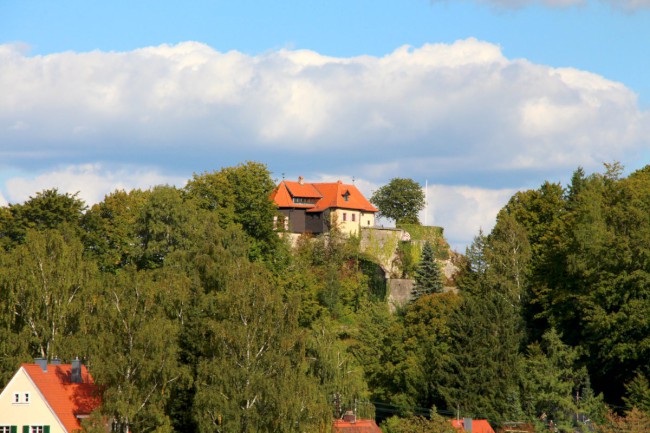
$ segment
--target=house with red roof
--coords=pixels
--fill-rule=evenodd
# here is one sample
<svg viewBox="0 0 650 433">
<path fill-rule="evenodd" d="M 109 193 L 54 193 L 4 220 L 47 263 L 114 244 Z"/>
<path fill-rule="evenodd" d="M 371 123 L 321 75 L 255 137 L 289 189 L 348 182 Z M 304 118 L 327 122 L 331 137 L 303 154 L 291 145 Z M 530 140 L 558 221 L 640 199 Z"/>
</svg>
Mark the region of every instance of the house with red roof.
<svg viewBox="0 0 650 433">
<path fill-rule="evenodd" d="M 465 418 L 461 419 L 455 419 L 451 420 L 452 424 L 459 432 L 484 433 L 495 433 L 488 421 L 484 419 L 478 419 Z"/>
<path fill-rule="evenodd" d="M 382 433 L 382 430 L 378 426 L 374 420 L 366 419 L 357 419 L 353 412 L 349 411 L 344 414 L 342 418 L 334 421 L 332 428 L 332 433 Z"/>
<path fill-rule="evenodd" d="M 37 359 L 35 364 L 22 364 L 0 395 L 0 433 L 70 433 L 81 430 L 81 421 L 100 405 L 101 401 L 91 375 L 78 359 L 69 364 L 61 364 L 55 361 L 48 365 L 47 359 Z"/>
<path fill-rule="evenodd" d="M 361 193 L 355 185 L 345 184 L 340 181 L 329 183 L 308 183 L 301 177 L 296 181 L 282 181 L 270 196 L 282 216 L 275 221 L 277 229 L 283 228 L 290 233 L 307 233 L 318 234 L 328 232 L 335 223 L 341 231 L 347 234 L 359 234 L 362 227 L 373 227 L 375 223 L 375 214 L 378 210 Z"/>
</svg>

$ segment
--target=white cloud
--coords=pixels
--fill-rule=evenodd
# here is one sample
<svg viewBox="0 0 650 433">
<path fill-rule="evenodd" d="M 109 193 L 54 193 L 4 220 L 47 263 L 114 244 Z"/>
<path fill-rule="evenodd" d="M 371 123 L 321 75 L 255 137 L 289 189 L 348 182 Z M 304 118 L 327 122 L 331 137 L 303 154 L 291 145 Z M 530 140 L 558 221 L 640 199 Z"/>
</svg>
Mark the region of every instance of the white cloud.
<svg viewBox="0 0 650 433">
<path fill-rule="evenodd" d="M 84 200 L 89 205 L 102 201 L 105 195 L 116 190 L 147 189 L 156 185 L 165 184 L 183 186 L 188 179 L 165 176 L 154 170 L 135 167 L 123 167 L 116 170 L 108 170 L 100 164 L 86 164 L 77 166 L 70 166 L 44 173 L 34 177 L 13 177 L 6 181 L 7 194 L 12 203 L 22 203 L 37 192 L 49 189 L 56 188 L 62 193 L 78 194 L 78 197 Z M 4 199 L 0 194 L 0 206 Z"/>
<path fill-rule="evenodd" d="M 446 180 L 453 176 L 472 177 L 490 168 L 505 170 L 555 169 L 569 171 L 579 165 L 591 168 L 606 160 L 623 160 L 649 144 L 649 114 L 638 110 L 636 95 L 623 85 L 584 71 L 551 68 L 519 59 L 507 59 L 495 44 L 469 39 L 450 44 L 430 44 L 417 48 L 404 46 L 383 57 L 331 58 L 313 52 L 284 50 L 251 56 L 236 52 L 221 53 L 197 42 L 143 48 L 129 52 L 63 53 L 31 57 L 7 44 L 0 49 L 0 88 L 5 90 L 0 103 L 0 156 L 10 166 L 106 161 L 129 163 L 149 157 L 164 166 L 185 159 L 202 161 L 228 154 L 240 161 L 265 157 L 270 165 L 290 164 L 291 159 L 314 158 L 313 170 L 358 169 L 360 174 L 375 181 L 409 171 L 411 176 L 429 176 L 433 170 Z"/>
<path fill-rule="evenodd" d="M 3 194 L 0 191 L 0 207 L 4 207 L 8 205 L 8 201 L 4 198 Z"/>
<path fill-rule="evenodd" d="M 469 245 L 481 228 L 486 234 L 491 231 L 496 221 L 496 216 L 499 211 L 516 191 L 516 189 L 488 189 L 465 186 L 429 185 L 428 190 L 428 207 L 419 218 L 424 222 L 426 213 L 426 222 L 430 225 L 440 226 L 444 228 L 445 237 L 453 249 L 460 253 L 465 253 L 465 247 Z"/>
</svg>

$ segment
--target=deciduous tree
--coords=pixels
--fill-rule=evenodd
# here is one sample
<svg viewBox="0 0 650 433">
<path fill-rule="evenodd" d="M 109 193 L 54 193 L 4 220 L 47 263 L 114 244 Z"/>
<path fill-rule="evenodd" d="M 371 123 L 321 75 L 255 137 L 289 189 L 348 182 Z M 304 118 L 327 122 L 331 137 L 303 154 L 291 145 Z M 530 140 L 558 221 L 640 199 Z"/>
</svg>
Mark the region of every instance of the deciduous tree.
<svg viewBox="0 0 650 433">
<path fill-rule="evenodd" d="M 393 178 L 388 184 L 381 187 L 374 192 L 370 200 L 379 210 L 379 216 L 388 218 L 393 220 L 398 224 L 415 224 L 419 223 L 418 213 L 425 207 L 425 195 L 421 186 L 412 179 L 404 178 Z"/>
</svg>

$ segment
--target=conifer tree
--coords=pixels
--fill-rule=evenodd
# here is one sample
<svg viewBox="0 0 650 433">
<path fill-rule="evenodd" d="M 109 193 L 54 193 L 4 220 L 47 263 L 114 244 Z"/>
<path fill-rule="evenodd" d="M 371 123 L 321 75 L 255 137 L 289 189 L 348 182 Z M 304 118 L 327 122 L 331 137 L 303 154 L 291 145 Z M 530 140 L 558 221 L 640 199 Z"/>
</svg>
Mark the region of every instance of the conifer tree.
<svg viewBox="0 0 650 433">
<path fill-rule="evenodd" d="M 442 293 L 443 289 L 443 283 L 440 269 L 434 258 L 434 252 L 431 244 L 427 241 L 423 247 L 421 259 L 416 270 L 414 287 L 412 293 L 414 301 L 423 295 L 435 293 Z"/>
</svg>

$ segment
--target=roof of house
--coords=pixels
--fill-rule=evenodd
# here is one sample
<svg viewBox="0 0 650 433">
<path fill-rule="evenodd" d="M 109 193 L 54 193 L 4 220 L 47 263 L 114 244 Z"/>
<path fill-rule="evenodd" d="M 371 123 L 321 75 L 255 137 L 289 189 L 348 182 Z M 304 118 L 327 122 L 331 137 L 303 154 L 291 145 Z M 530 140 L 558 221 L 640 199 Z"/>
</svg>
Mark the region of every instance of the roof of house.
<svg viewBox="0 0 650 433">
<path fill-rule="evenodd" d="M 495 433 L 490 425 L 487 420 L 483 419 L 473 419 L 472 422 L 472 430 L 471 428 L 472 433 Z M 451 420 L 453 426 L 461 431 L 465 430 L 464 429 L 464 420 L 462 419 L 458 420 L 456 419 Z"/>
<path fill-rule="evenodd" d="M 345 421 L 339 419 L 334 421 L 333 426 L 333 433 L 382 433 L 381 429 L 377 425 L 374 420 L 357 420 L 353 422 Z"/>
<path fill-rule="evenodd" d="M 86 367 L 82 365 L 81 370 L 82 383 L 71 383 L 72 364 L 47 365 L 47 371 L 43 370 L 39 364 L 22 364 L 21 366 L 33 382 L 68 432 L 82 429 L 78 415 L 88 415 L 102 403 L 98 394 L 96 386 Z"/>
<path fill-rule="evenodd" d="M 355 185 L 345 184 L 340 181 L 329 183 L 305 183 L 290 181 L 282 181 L 271 195 L 271 198 L 279 208 L 303 208 L 310 212 L 321 212 L 330 208 L 338 208 L 356 210 L 360 210 L 366 212 L 376 212 L 379 210 L 371 204 L 356 187 Z M 310 203 L 295 203 L 294 198 L 303 198 L 313 202 Z"/>
</svg>

